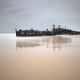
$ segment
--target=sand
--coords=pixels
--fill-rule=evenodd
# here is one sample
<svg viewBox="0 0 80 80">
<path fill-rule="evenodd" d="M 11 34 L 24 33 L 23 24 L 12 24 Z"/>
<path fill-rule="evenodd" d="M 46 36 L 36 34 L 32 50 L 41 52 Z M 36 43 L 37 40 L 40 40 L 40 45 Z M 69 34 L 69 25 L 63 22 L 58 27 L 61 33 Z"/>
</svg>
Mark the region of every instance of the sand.
<svg viewBox="0 0 80 80">
<path fill-rule="evenodd" d="M 35 37 L 22 37 L 16 38 L 16 36 L 14 35 L 7 34 L 2 35 L 1 33 L 0 38 L 0 80 L 80 80 L 80 37 L 79 35 L 77 36 L 78 37 L 69 35 L 67 37 L 66 35 L 60 36 L 53 36 Z"/>
</svg>

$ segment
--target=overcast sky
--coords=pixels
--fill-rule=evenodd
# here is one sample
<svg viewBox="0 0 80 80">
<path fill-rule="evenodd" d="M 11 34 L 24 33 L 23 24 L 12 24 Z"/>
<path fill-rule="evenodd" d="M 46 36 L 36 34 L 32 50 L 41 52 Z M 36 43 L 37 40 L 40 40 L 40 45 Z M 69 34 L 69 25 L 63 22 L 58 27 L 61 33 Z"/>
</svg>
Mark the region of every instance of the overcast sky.
<svg viewBox="0 0 80 80">
<path fill-rule="evenodd" d="M 0 0 L 0 32 L 14 32 L 15 30 L 15 28 L 20 29 L 28 29 L 32 28 L 36 29 L 45 30 L 47 28 L 51 29 L 53 24 L 56 24 L 56 27 L 59 23 L 63 28 L 66 24 L 67 28 L 75 29 L 76 30 L 80 30 L 80 0 Z"/>
</svg>

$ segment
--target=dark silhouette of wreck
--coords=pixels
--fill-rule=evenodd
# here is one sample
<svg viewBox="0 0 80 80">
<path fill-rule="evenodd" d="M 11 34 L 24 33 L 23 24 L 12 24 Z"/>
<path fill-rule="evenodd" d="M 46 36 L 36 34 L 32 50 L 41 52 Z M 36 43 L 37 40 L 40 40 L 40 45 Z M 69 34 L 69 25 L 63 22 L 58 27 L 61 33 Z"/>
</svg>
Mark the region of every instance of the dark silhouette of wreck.
<svg viewBox="0 0 80 80">
<path fill-rule="evenodd" d="M 78 31 L 74 31 L 69 29 L 63 28 L 62 29 L 60 25 L 58 25 L 58 28 L 55 28 L 55 24 L 54 23 L 53 28 L 50 32 L 47 28 L 45 31 L 34 30 L 33 28 L 29 30 L 21 30 L 21 29 L 17 31 L 17 29 L 15 29 L 16 33 L 16 36 L 45 36 L 56 35 L 67 34 L 72 35 L 76 35 L 80 34 L 80 32 Z"/>
</svg>

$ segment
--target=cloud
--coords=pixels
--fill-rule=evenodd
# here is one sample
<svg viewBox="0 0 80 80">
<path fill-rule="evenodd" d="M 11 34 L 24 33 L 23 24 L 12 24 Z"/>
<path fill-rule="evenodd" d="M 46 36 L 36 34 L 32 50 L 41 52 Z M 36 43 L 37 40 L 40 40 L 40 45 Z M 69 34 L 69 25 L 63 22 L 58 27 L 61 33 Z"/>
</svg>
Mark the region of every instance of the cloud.
<svg viewBox="0 0 80 80">
<path fill-rule="evenodd" d="M 0 0 L 0 32 L 14 32 L 15 27 L 18 28 L 28 29 L 32 27 L 38 29 L 43 29 L 48 28 L 45 26 L 50 26 L 55 23 L 56 24 L 61 24 L 62 26 L 67 24 L 68 26 L 70 25 L 74 27 L 69 27 L 73 29 L 75 27 L 76 27 L 80 26 L 80 4 L 79 6 L 80 0 Z"/>
</svg>

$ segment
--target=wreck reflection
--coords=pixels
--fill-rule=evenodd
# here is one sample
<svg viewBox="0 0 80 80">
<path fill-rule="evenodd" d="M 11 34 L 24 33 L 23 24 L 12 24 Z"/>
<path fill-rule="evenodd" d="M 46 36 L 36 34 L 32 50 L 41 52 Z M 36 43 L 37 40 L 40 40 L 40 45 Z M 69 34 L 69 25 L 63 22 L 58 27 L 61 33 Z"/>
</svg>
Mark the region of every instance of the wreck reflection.
<svg viewBox="0 0 80 80">
<path fill-rule="evenodd" d="M 19 48 L 17 47 L 21 48 L 25 47 L 23 48 L 28 47 L 33 47 L 40 46 L 39 41 L 35 39 L 25 39 L 27 38 L 23 39 L 25 38 L 21 39 L 20 38 L 16 40 L 16 47 Z"/>
<path fill-rule="evenodd" d="M 50 38 L 45 38 L 41 41 L 46 42 L 47 48 L 53 47 L 54 51 L 56 48 L 61 49 L 59 48 L 70 46 L 68 44 L 72 42 L 72 38 L 68 38 L 59 36 L 54 36 Z"/>
<path fill-rule="evenodd" d="M 72 39 L 71 38 L 67 38 L 58 36 L 53 36 L 51 37 L 36 37 L 32 38 L 26 37 L 28 38 L 17 38 L 16 41 L 16 48 L 26 48 L 31 47 L 29 48 L 35 47 L 45 46 L 44 45 L 48 48 L 52 48 L 50 47 L 54 48 L 55 51 L 55 48 L 59 48 L 60 50 L 61 47 L 68 46 L 66 45 L 72 41 Z"/>
</svg>

